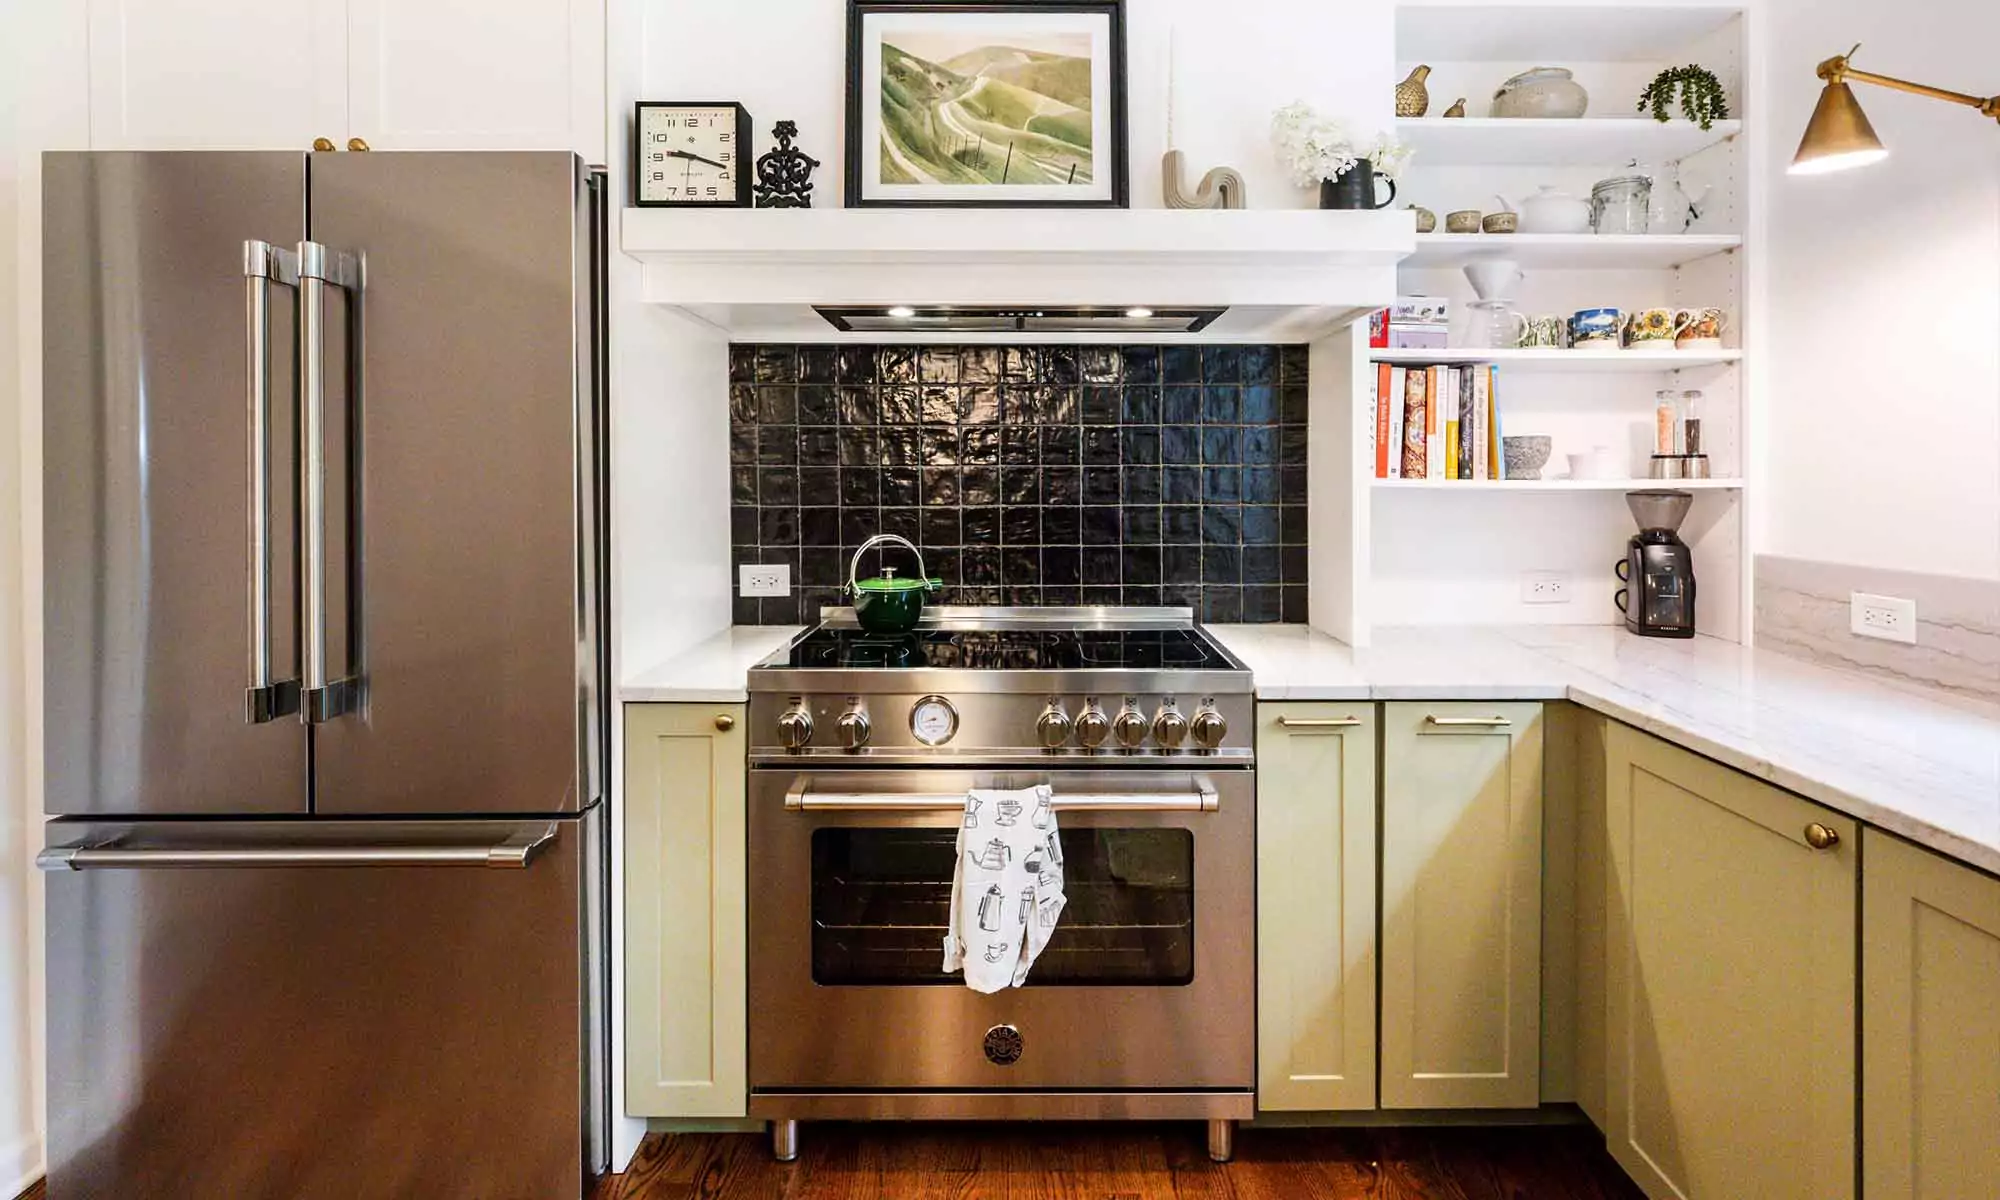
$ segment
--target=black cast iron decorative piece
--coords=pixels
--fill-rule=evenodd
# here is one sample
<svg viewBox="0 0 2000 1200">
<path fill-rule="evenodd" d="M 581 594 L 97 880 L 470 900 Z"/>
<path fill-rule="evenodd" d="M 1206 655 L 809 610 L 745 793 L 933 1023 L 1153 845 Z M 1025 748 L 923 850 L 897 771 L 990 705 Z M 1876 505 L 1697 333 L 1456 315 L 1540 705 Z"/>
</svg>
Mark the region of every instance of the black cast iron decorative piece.
<svg viewBox="0 0 2000 1200">
<path fill-rule="evenodd" d="M 758 182 L 755 187 L 755 208 L 811 208 L 811 172 L 822 164 L 792 145 L 799 129 L 794 121 L 781 121 L 773 128 L 773 135 L 779 142 L 778 148 L 767 152 L 758 158 L 756 166 Z"/>
</svg>

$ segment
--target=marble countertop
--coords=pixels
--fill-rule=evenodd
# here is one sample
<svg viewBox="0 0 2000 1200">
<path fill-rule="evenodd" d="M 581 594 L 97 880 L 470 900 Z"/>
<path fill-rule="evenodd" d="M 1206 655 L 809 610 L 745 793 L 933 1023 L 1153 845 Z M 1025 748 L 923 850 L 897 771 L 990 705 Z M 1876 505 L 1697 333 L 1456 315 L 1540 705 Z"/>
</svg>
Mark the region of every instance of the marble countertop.
<svg viewBox="0 0 2000 1200">
<path fill-rule="evenodd" d="M 803 631 L 803 626 L 733 626 L 685 650 L 664 662 L 630 677 L 616 689 L 620 702 L 744 703 L 748 701 L 747 671 Z"/>
<path fill-rule="evenodd" d="M 1567 699 L 1985 870 L 2000 873 L 2000 708 L 1896 685 L 1709 638 L 1680 641 L 1641 639 L 1613 627 L 1380 628 L 1371 647 L 1359 650 L 1300 625 L 1223 625 L 1208 630 L 1252 670 L 1262 700 Z M 748 669 L 802 631 L 800 627 L 732 627 L 625 681 L 617 695 L 625 702 L 746 702 Z"/>
<path fill-rule="evenodd" d="M 1617 627 L 1393 628 L 1378 630 L 1372 646 L 1359 650 L 1299 626 L 1210 626 L 1210 631 L 1253 670 L 1260 700 L 1565 698 L 1968 863 L 2000 874 L 2000 708 L 1900 686 L 1709 638 L 1676 641 L 1635 638 Z"/>
</svg>

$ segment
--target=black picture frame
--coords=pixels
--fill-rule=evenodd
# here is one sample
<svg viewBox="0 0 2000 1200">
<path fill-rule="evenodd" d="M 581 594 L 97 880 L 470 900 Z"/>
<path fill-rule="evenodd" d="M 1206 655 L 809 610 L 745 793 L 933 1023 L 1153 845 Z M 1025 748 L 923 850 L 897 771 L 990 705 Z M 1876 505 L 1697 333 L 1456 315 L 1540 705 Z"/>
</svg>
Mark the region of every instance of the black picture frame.
<svg viewBox="0 0 2000 1200">
<path fill-rule="evenodd" d="M 754 151 L 752 118 L 743 104 L 732 101 L 639 101 L 634 104 L 631 126 L 631 165 L 632 203 L 634 207 L 675 209 L 750 208 L 753 204 Z M 733 199 L 717 201 L 687 201 L 648 199 L 643 196 L 642 113 L 649 109 L 686 109 L 691 108 L 734 108 L 736 116 L 735 138 L 739 147 L 736 175 L 736 195 Z"/>
<path fill-rule="evenodd" d="M 971 209 L 1126 208 L 1130 207 L 1127 50 L 1124 0 L 1016 0 L 1010 3 L 981 0 L 848 0 L 846 115 L 844 138 L 844 203 L 851 208 L 962 208 Z M 863 104 L 870 101 L 861 95 L 863 28 L 866 15 L 896 12 L 1062 14 L 1103 15 L 1109 19 L 1111 114 L 1111 196 L 1104 199 L 1055 198 L 1047 200 L 1012 198 L 986 200 L 951 197 L 927 198 L 869 198 L 864 195 L 862 142 L 865 125 Z"/>
</svg>

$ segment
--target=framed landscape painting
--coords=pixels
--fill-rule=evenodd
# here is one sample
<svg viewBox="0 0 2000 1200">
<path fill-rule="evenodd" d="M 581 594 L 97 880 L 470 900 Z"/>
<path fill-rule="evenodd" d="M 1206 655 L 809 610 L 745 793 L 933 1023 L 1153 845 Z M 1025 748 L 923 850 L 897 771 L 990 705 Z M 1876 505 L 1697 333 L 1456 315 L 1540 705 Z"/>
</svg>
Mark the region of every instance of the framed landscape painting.
<svg viewBox="0 0 2000 1200">
<path fill-rule="evenodd" d="M 849 0 L 846 202 L 851 207 L 1123 207 L 1127 205 L 1125 28 L 1122 0 L 1026 0 L 1016 3 L 924 3 L 911 0 Z"/>
</svg>

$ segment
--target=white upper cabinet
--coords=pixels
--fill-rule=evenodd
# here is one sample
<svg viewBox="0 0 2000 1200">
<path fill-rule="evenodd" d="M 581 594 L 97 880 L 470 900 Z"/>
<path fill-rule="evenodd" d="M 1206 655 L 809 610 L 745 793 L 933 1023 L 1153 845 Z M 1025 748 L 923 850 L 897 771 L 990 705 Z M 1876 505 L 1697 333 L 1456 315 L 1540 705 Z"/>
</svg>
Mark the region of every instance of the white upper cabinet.
<svg viewBox="0 0 2000 1200">
<path fill-rule="evenodd" d="M 349 132 L 376 149 L 573 149 L 595 162 L 605 160 L 604 0 L 348 0 Z"/>
<path fill-rule="evenodd" d="M 89 0 L 89 122 L 91 149 L 305 149 L 316 136 L 341 137 L 347 121 L 347 0 Z"/>
<path fill-rule="evenodd" d="M 145 0 L 84 0 L 88 4 L 91 146 L 100 149 L 216 148 L 305 149 L 320 137 L 342 146 L 357 136 L 374 149 L 572 149 L 595 162 L 605 160 L 604 0 Z"/>
</svg>

